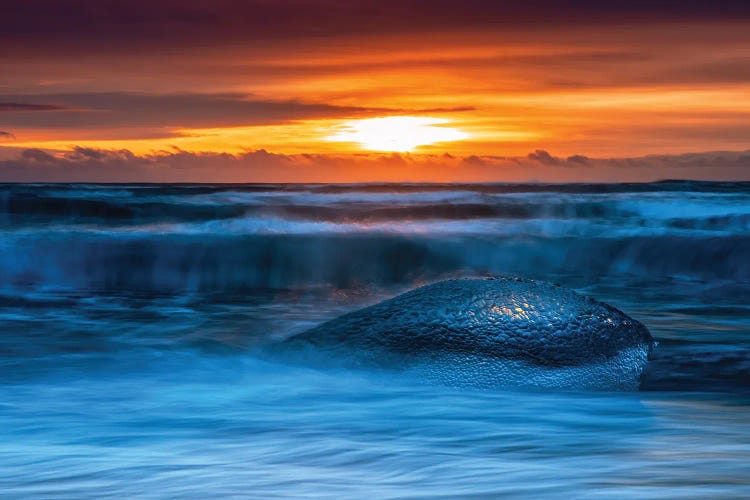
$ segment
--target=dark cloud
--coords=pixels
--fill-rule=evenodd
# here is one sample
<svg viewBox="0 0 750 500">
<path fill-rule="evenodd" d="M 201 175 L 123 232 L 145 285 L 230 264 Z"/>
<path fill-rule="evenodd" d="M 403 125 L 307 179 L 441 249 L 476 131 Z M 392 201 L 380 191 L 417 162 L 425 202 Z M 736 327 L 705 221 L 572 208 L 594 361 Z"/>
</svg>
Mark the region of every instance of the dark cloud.
<svg viewBox="0 0 750 500">
<path fill-rule="evenodd" d="M 590 159 L 588 157 L 581 155 L 573 155 L 568 157 L 566 161 L 571 164 L 584 164 L 584 165 L 588 163 Z"/>
<path fill-rule="evenodd" d="M 53 163 L 58 161 L 58 159 L 50 154 L 40 149 L 25 149 L 21 154 L 21 159 L 26 161 L 33 162 Z"/>
<path fill-rule="evenodd" d="M 197 45 L 225 41 L 255 41 L 296 37 L 325 37 L 356 34 L 376 34 L 429 32 L 451 30 L 493 29 L 499 26 L 515 26 L 549 24 L 612 24 L 691 20 L 740 20 L 750 16 L 750 3 L 744 0 L 705 1 L 651 0 L 580 0 L 565 2 L 546 0 L 523 2 L 507 0 L 465 0 L 459 3 L 452 0 L 366 0 L 351 1 L 331 0 L 216 0 L 209 2 L 200 0 L 70 0 L 24 0 L 5 5 L 0 16 L 0 43 L 71 43 L 86 44 L 95 41 L 112 46 L 135 46 L 142 43 L 169 42 Z"/>
<path fill-rule="evenodd" d="M 37 149 L 22 150 L 17 156 L 0 161 L 0 181 L 41 182 L 310 182 L 428 181 L 596 182 L 651 181 L 668 178 L 737 181 L 750 181 L 750 152 L 718 152 L 603 159 L 574 156 L 563 159 L 540 150 L 523 157 L 382 154 L 364 154 L 343 156 L 306 154 L 284 155 L 261 150 L 238 155 L 223 153 L 194 153 L 180 150 L 140 156 L 126 150 L 116 151 L 77 147 L 70 151 L 55 154 Z"/>
<path fill-rule="evenodd" d="M 0 141 L 7 140 L 13 140 L 15 139 L 15 135 L 9 132 L 5 131 L 0 131 Z"/>
<path fill-rule="evenodd" d="M 63 107 L 49 104 L 36 104 L 12 102 L 0 102 L 0 112 L 30 111 L 55 111 L 64 109 Z"/>
<path fill-rule="evenodd" d="M 107 158 L 108 153 L 103 150 L 93 148 L 89 148 L 77 146 L 72 152 L 66 154 L 65 158 L 72 160 L 86 160 L 90 159 L 97 160 L 103 160 Z"/>
<path fill-rule="evenodd" d="M 0 126 L 12 128 L 63 128 L 67 129 L 109 127 L 211 127 L 272 124 L 304 119 L 350 116 L 382 110 L 302 102 L 293 100 L 287 101 L 265 100 L 235 93 L 200 94 L 196 93 L 158 94 L 109 92 L 33 95 L 13 95 L 13 103 L 0 104 L 0 111 L 36 111 L 32 113 L 0 113 Z"/>
<path fill-rule="evenodd" d="M 537 150 L 527 155 L 528 159 L 534 161 L 547 165 L 560 165 L 563 161 L 559 158 L 554 157 L 546 151 L 542 150 Z"/>
</svg>

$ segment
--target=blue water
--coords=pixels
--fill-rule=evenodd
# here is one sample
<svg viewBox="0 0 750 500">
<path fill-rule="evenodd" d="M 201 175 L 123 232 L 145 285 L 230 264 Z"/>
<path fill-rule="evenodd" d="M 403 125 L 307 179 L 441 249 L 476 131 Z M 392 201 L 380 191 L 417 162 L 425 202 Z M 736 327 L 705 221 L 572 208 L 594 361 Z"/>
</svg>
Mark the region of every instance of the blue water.
<svg viewBox="0 0 750 500">
<path fill-rule="evenodd" d="M 735 498 L 750 495 L 750 183 L 668 182 L 649 184 L 590 185 L 218 185 L 1 185 L 0 201 L 0 496 L 12 498 L 200 497 L 483 497 L 492 496 L 606 498 Z M 659 345 L 637 392 L 549 392 L 453 389 L 390 373 L 300 367 L 255 358 L 253 348 L 280 340 L 340 314 L 444 277 L 508 274 L 556 282 L 616 306 L 648 326 Z"/>
</svg>

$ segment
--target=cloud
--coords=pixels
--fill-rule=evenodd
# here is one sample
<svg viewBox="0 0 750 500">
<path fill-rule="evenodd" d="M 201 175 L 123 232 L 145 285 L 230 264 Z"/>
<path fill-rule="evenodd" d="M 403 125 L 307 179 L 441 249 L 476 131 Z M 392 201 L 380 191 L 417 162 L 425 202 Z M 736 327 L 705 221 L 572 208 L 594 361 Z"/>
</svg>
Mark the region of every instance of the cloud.
<svg viewBox="0 0 750 500">
<path fill-rule="evenodd" d="M 260 150 L 238 155 L 223 153 L 195 153 L 175 149 L 148 155 L 136 155 L 126 150 L 105 150 L 77 147 L 69 151 L 54 153 L 37 149 L 22 150 L 16 156 L 0 160 L 0 181 L 33 182 L 387 182 L 531 182 L 643 182 L 669 178 L 735 181 L 750 181 L 750 152 L 713 152 L 676 155 L 660 155 L 635 158 L 590 158 L 578 155 L 562 159 L 540 150 L 523 157 L 386 154 L 328 155 L 308 154 L 286 155 Z"/>
<path fill-rule="evenodd" d="M 79 147 L 75 147 L 73 151 L 65 155 L 65 158 L 71 160 L 105 160 L 110 153 L 106 151 L 98 149 L 93 148 Z"/>
<path fill-rule="evenodd" d="M 0 112 L 29 111 L 55 111 L 65 109 L 59 106 L 47 104 L 36 104 L 12 102 L 0 102 Z"/>
<path fill-rule="evenodd" d="M 414 111 L 414 113 L 458 113 L 470 111 L 475 111 L 477 108 L 474 106 L 459 106 L 455 107 L 441 107 L 421 109 Z"/>
<path fill-rule="evenodd" d="M 27 149 L 22 151 L 21 155 L 21 159 L 25 161 L 32 162 L 39 162 L 46 163 L 57 162 L 58 158 L 42 150 L 38 149 Z"/>
<path fill-rule="evenodd" d="M 276 40 L 361 34 L 418 33 L 479 30 L 501 26 L 529 26 L 588 24 L 608 25 L 629 22 L 669 22 L 689 20 L 707 21 L 747 19 L 750 14 L 750 4 L 744 0 L 725 0 L 721 2 L 682 2 L 666 0 L 640 1 L 612 0 L 607 2 L 584 0 L 566 2 L 539 0 L 533 2 L 465 0 L 458 6 L 454 0 L 401 0 L 395 3 L 378 0 L 360 0 L 353 2 L 334 0 L 215 0 L 210 3 L 196 0 L 71 0 L 62 5 L 58 0 L 25 0 L 4 8 L 0 21 L 0 42 L 30 45 L 49 43 L 88 45 L 92 51 L 104 46 L 133 48 L 141 45 L 190 43 L 196 45 L 223 41 L 236 43 L 251 40 Z"/>
<path fill-rule="evenodd" d="M 274 124 L 304 119 L 352 116 L 384 110 L 303 102 L 295 100 L 269 100 L 238 93 L 182 93 L 160 94 L 120 92 L 98 92 L 94 93 L 83 93 L 24 95 L 12 95 L 13 102 L 0 103 L 0 126 L 19 128 L 39 128 L 87 129 L 103 127 L 142 127 L 146 128 L 181 127 L 208 128 L 213 127 Z M 2 113 L 2 111 L 35 111 L 26 113 Z"/>
<path fill-rule="evenodd" d="M 581 155 L 572 155 L 572 156 L 567 157 L 566 162 L 570 164 L 588 164 L 590 159 L 588 157 Z"/>
<path fill-rule="evenodd" d="M 542 150 L 537 150 L 527 155 L 527 159 L 546 165 L 559 165 L 564 162 L 559 158 L 554 157 L 546 151 Z"/>
<path fill-rule="evenodd" d="M 15 140 L 15 135 L 9 132 L 0 130 L 0 141 L 9 140 Z"/>
</svg>

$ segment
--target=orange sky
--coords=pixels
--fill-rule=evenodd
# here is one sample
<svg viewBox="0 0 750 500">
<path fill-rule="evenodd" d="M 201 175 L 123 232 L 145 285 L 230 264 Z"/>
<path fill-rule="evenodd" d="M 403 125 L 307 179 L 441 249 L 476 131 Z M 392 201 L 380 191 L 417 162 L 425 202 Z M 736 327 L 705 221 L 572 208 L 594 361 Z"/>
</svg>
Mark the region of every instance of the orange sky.
<svg viewBox="0 0 750 500">
<path fill-rule="evenodd" d="M 40 148 L 56 154 L 78 146 L 108 150 L 126 149 L 139 155 L 176 150 L 239 153 L 261 149 L 283 154 L 347 154 L 389 150 L 382 144 L 418 144 L 408 150 L 415 154 L 523 156 L 540 148 L 561 156 L 625 157 L 719 150 L 746 150 L 750 144 L 750 45 L 746 20 L 699 15 L 675 19 L 669 10 L 650 17 L 648 11 L 636 11 L 632 19 L 616 23 L 603 12 L 601 21 L 584 9 L 559 24 L 522 10 L 519 25 L 507 22 L 482 23 L 482 3 L 471 2 L 477 16 L 464 15 L 453 25 L 440 17 L 412 25 L 402 23 L 382 32 L 366 23 L 356 30 L 361 12 L 345 12 L 351 29 L 313 33 L 268 16 L 282 33 L 256 28 L 257 36 L 227 23 L 226 37 L 197 23 L 195 34 L 204 38 L 184 41 L 190 27 L 164 25 L 161 33 L 142 20 L 124 28 L 114 23 L 111 35 L 63 28 L 50 22 L 59 32 L 9 33 L 2 40 L 9 56 L 0 60 L 0 149 Z M 371 132 L 386 136 L 354 143 L 343 140 L 369 118 L 407 116 L 411 119 Z M 112 23 L 108 9 L 84 14 Z M 405 128 L 404 123 L 423 123 L 445 130 Z M 279 9 L 276 5 L 260 1 L 260 9 Z M 316 2 L 299 2 L 305 9 Z M 163 14 L 176 18 L 173 9 Z M 495 9 L 487 16 L 502 16 Z"/>
</svg>

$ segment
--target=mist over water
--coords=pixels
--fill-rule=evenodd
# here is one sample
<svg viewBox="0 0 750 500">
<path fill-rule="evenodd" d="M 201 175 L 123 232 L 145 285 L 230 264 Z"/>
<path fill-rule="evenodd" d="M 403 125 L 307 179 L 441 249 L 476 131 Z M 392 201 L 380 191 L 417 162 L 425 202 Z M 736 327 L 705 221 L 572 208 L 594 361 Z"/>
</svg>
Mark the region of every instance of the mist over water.
<svg viewBox="0 0 750 500">
<path fill-rule="evenodd" d="M 486 185 L 1 185 L 0 196 L 0 489 L 8 497 L 203 496 L 355 496 L 402 497 L 452 495 L 735 497 L 750 495 L 750 183 L 666 182 L 648 184 Z M 637 392 L 609 393 L 457 390 L 390 373 L 313 369 L 256 359 L 253 347 L 280 340 L 333 317 L 444 277 L 513 275 L 555 282 L 613 305 L 645 324 L 660 343 Z"/>
</svg>

